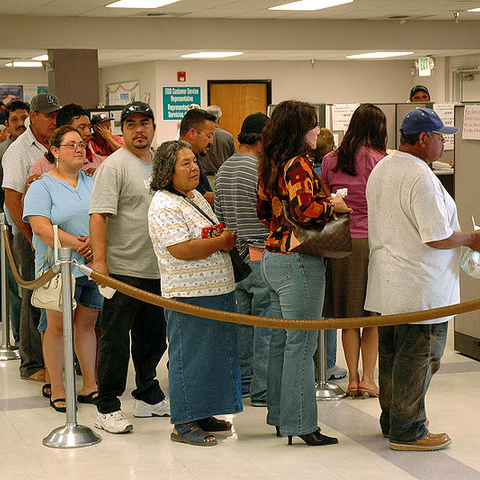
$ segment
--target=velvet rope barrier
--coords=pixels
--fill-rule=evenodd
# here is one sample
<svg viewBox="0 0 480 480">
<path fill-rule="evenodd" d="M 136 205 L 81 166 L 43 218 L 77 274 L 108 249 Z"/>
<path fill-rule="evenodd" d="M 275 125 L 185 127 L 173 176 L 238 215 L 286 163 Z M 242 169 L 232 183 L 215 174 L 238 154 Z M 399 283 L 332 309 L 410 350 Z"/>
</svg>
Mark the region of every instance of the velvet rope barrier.
<svg viewBox="0 0 480 480">
<path fill-rule="evenodd" d="M 480 299 L 473 300 L 449 306 L 422 311 L 391 315 L 333 319 L 323 319 L 311 320 L 274 318 L 248 315 L 222 311 L 191 305 L 162 297 L 136 288 L 93 270 L 89 269 L 88 275 L 99 284 L 106 285 L 124 294 L 151 304 L 188 314 L 226 322 L 273 328 L 308 330 L 343 329 L 404 324 L 464 313 L 480 309 Z"/>
<path fill-rule="evenodd" d="M 126 284 L 92 269 L 85 265 L 79 265 L 80 270 L 99 284 L 108 286 L 122 293 L 142 301 L 158 306 L 183 313 L 219 321 L 264 327 L 287 329 L 310 330 L 341 329 L 395 325 L 410 323 L 475 311 L 480 309 L 480 298 L 444 307 L 407 313 L 380 316 L 309 320 L 299 319 L 289 319 L 255 316 L 228 312 L 191 305 L 162 297 Z M 32 290 L 37 289 L 56 275 L 51 269 L 32 282 L 25 282 L 20 275 L 14 259 L 8 232 L 3 231 L 7 253 L 15 279 L 22 287 Z"/>
<path fill-rule="evenodd" d="M 21 276 L 14 258 L 9 233 L 8 231 L 4 230 L 3 233 L 6 249 L 6 253 L 11 267 L 12 273 L 15 279 L 20 286 L 26 289 L 31 290 L 35 290 L 39 288 L 48 282 L 55 277 L 56 273 L 51 269 L 47 271 L 36 279 L 32 281 L 25 281 Z"/>
</svg>

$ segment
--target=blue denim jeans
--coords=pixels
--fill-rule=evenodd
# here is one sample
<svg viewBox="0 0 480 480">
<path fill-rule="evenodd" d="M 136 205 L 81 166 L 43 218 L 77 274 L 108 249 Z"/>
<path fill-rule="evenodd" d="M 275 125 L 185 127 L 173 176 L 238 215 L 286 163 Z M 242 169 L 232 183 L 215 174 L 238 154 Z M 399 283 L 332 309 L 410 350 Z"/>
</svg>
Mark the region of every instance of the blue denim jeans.
<svg viewBox="0 0 480 480">
<path fill-rule="evenodd" d="M 380 421 L 382 433 L 389 435 L 391 441 L 402 442 L 414 442 L 424 437 L 429 432 L 424 423 L 426 419 L 425 398 L 433 374 L 437 372 L 440 367 L 440 361 L 443 354 L 446 341 L 448 322 L 437 324 L 415 324 L 379 327 L 379 367 L 380 405 L 382 410 Z"/>
<path fill-rule="evenodd" d="M 242 394 L 249 394 L 253 402 L 266 400 L 268 355 L 272 329 L 247 325 L 239 325 L 238 332 L 240 369 L 242 384 Z M 270 317 L 270 293 L 262 277 L 260 261 L 249 261 L 252 271 L 248 277 L 236 285 L 236 300 L 238 313 L 263 316 Z"/>
<path fill-rule="evenodd" d="M 216 321 L 166 309 L 169 362 L 169 383 L 170 391 L 171 423 L 176 425 L 222 414 L 234 414 L 243 410 L 241 395 L 240 373 L 238 363 L 237 338 L 237 324 Z M 181 298 L 177 296 L 174 300 L 203 307 L 227 311 L 235 311 L 235 293 L 212 296 Z"/>
<path fill-rule="evenodd" d="M 312 433 L 317 427 L 317 406 L 315 394 L 314 362 L 313 356 L 317 347 L 318 332 L 314 330 L 290 330 L 274 329 L 271 338 L 268 370 L 267 391 L 267 424 L 279 426 L 281 434 L 294 435 Z M 262 258 L 262 274 L 270 291 L 272 316 L 289 319 L 316 319 L 321 318 L 324 297 L 325 281 L 325 268 L 323 258 L 300 254 L 273 253 L 265 251 Z"/>
</svg>

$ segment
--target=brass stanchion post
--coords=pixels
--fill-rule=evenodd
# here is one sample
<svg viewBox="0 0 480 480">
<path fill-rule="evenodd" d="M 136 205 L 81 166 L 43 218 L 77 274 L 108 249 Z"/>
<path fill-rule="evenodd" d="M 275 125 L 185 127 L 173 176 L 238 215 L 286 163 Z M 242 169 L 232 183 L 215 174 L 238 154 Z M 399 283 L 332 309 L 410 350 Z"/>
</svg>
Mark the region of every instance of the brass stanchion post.
<svg viewBox="0 0 480 480">
<path fill-rule="evenodd" d="M 20 359 L 18 349 L 10 344 L 10 321 L 9 312 L 8 289 L 8 284 L 7 271 L 8 267 L 7 262 L 5 240 L 4 242 L 3 230 L 8 232 L 9 228 L 5 220 L 5 214 L 0 212 L 1 244 L 1 273 L 0 277 L 1 287 L 1 308 L 2 330 L 2 341 L 0 347 L 0 361 L 13 360 Z"/>
<path fill-rule="evenodd" d="M 320 330 L 318 337 L 318 348 L 317 352 L 318 360 L 317 368 L 318 382 L 316 386 L 316 400 L 339 400 L 347 396 L 345 393 L 338 385 L 334 384 L 328 383 L 326 377 L 326 337 L 325 330 Z"/>
<path fill-rule="evenodd" d="M 65 371 L 66 403 L 66 425 L 53 430 L 48 436 L 43 439 L 43 445 L 54 448 L 75 448 L 93 445 L 101 441 L 101 436 L 96 433 L 89 427 L 77 424 L 75 382 L 74 357 L 73 326 L 72 296 L 71 279 L 71 249 L 63 247 L 59 249 L 59 261 L 61 270 L 62 286 L 63 328 Z"/>
</svg>

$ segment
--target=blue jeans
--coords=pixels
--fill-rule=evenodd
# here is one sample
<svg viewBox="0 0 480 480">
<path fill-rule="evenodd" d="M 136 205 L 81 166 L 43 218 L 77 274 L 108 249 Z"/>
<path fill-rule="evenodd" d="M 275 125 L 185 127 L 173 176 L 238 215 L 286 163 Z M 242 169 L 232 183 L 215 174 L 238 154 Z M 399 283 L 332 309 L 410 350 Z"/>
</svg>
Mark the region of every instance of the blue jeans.
<svg viewBox="0 0 480 480">
<path fill-rule="evenodd" d="M 171 423 L 176 425 L 221 414 L 233 414 L 242 411 L 241 389 L 237 345 L 237 324 L 216 321 L 166 309 L 167 330 L 169 358 L 169 383 L 170 391 Z M 228 294 L 202 297 L 174 298 L 174 300 L 203 307 L 227 311 L 235 311 L 235 294 L 232 292 Z"/>
<path fill-rule="evenodd" d="M 268 355 L 272 329 L 247 325 L 239 325 L 238 332 L 240 369 L 242 384 L 242 394 L 250 394 L 252 401 L 262 401 L 266 400 Z M 248 277 L 236 285 L 236 299 L 238 313 L 263 316 L 270 317 L 270 293 L 261 275 L 261 261 L 249 261 L 252 271 Z"/>
<path fill-rule="evenodd" d="M 380 405 L 382 410 L 380 421 L 382 432 L 389 435 L 391 441 L 402 442 L 414 442 L 424 437 L 429 432 L 424 423 L 426 419 L 425 398 L 433 374 L 437 372 L 440 367 L 440 361 L 443 354 L 446 341 L 448 322 L 437 324 L 415 324 L 379 327 L 379 367 Z"/>
<path fill-rule="evenodd" d="M 317 407 L 315 393 L 314 362 L 313 356 L 317 347 L 318 332 L 314 330 L 296 330 L 274 329 L 271 337 L 267 386 L 267 424 L 279 426 L 282 434 L 292 435 L 307 434 L 317 430 Z M 301 254 L 287 254 L 265 251 L 262 258 L 262 274 L 270 291 L 272 317 L 291 319 L 321 319 L 325 285 L 325 266 L 322 258 Z"/>
</svg>

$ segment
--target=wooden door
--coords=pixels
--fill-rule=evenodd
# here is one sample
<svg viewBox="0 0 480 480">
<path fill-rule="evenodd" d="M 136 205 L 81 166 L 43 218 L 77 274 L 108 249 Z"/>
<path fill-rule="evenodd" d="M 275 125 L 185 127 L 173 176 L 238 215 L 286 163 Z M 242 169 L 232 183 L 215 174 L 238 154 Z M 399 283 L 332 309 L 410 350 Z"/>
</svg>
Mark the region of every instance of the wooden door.
<svg viewBox="0 0 480 480">
<path fill-rule="evenodd" d="M 266 114 L 268 105 L 271 103 L 271 83 L 268 79 L 264 81 L 208 81 L 208 101 L 209 105 L 218 105 L 222 110 L 222 117 L 220 123 L 221 128 L 231 133 L 234 137 L 238 148 L 237 136 L 240 132 L 242 124 L 246 116 L 259 112 Z"/>
</svg>

